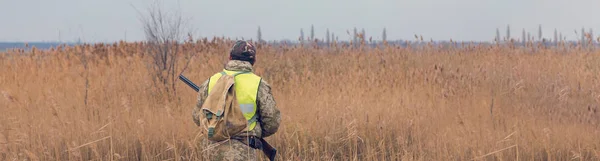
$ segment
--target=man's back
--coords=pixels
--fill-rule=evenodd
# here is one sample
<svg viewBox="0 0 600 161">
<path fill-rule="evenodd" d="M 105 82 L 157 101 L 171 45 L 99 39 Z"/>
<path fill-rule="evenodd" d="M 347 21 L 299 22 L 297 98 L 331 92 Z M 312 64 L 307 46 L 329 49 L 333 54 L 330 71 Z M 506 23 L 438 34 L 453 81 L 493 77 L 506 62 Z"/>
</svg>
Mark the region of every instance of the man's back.
<svg viewBox="0 0 600 161">
<path fill-rule="evenodd" d="M 253 137 L 264 138 L 272 135 L 278 130 L 280 122 L 280 113 L 276 106 L 276 103 L 272 94 L 270 85 L 262 79 L 258 83 L 258 89 L 256 89 L 255 100 L 256 107 L 257 122 L 255 126 L 248 131 L 238 134 L 227 143 L 221 144 L 213 148 L 209 153 L 215 156 L 210 158 L 213 159 L 220 160 L 219 158 L 227 159 L 227 158 L 235 160 L 253 160 L 255 157 L 255 153 L 253 149 L 248 146 L 244 140 L 248 137 Z M 202 113 L 200 109 L 208 95 L 208 91 L 211 80 L 209 79 L 200 85 L 200 89 L 196 106 L 193 112 L 193 121 L 200 127 L 200 116 Z M 252 64 L 246 61 L 234 60 L 230 60 L 225 66 L 225 71 L 240 72 L 253 72 Z M 244 79 L 243 78 L 238 81 L 255 81 L 250 78 Z M 251 85 L 254 83 L 245 83 L 238 83 L 242 85 L 246 84 Z M 209 143 L 208 147 L 213 143 Z"/>
</svg>

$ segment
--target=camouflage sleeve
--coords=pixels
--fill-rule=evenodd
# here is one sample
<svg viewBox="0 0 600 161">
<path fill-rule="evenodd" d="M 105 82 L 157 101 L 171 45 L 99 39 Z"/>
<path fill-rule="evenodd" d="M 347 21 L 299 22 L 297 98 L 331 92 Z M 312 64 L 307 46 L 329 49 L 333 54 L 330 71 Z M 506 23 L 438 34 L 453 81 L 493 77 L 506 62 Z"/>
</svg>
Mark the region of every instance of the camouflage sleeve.
<svg viewBox="0 0 600 161">
<path fill-rule="evenodd" d="M 208 95 L 208 92 L 207 94 L 209 80 L 204 81 L 199 87 L 199 89 L 197 101 L 196 105 L 192 113 L 193 120 L 196 125 L 200 126 L 200 117 L 199 117 L 201 113 L 201 108 L 204 102 Z"/>
<path fill-rule="evenodd" d="M 280 117 L 280 110 L 276 107 L 276 103 L 272 94 L 270 85 L 266 81 L 261 80 L 258 91 L 258 102 L 260 117 L 260 123 L 262 130 L 262 137 L 267 137 L 274 134 L 278 130 L 280 123 L 281 118 Z"/>
</svg>

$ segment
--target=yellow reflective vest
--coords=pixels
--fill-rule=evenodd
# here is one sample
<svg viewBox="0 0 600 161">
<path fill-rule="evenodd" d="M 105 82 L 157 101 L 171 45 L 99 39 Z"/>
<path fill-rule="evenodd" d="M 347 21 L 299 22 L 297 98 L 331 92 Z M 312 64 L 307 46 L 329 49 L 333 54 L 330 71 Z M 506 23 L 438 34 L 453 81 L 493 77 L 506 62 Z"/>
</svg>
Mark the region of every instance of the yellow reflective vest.
<svg viewBox="0 0 600 161">
<path fill-rule="evenodd" d="M 248 127 L 247 131 L 253 130 L 255 127 L 258 120 L 257 111 L 257 99 L 258 89 L 261 79 L 260 77 L 250 72 L 245 73 L 238 71 L 232 71 L 224 70 L 223 72 L 217 73 L 210 77 L 208 88 L 208 93 L 209 93 L 220 77 L 224 74 L 230 75 L 239 74 L 235 76 L 234 81 L 234 87 L 239 105 L 242 112 L 244 116 L 248 122 Z"/>
</svg>

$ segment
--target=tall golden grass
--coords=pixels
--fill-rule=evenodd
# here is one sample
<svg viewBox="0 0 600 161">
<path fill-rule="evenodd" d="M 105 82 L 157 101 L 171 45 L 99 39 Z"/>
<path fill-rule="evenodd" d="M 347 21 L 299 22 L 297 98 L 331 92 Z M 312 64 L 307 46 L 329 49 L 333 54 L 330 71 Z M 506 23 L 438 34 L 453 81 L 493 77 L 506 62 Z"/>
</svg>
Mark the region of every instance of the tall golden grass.
<svg viewBox="0 0 600 161">
<path fill-rule="evenodd" d="M 279 149 L 279 160 L 578 160 L 600 160 L 600 51 L 574 48 L 525 48 L 469 45 L 463 48 L 423 47 L 388 47 L 354 49 L 343 47 L 321 48 L 315 47 L 303 48 L 291 46 L 284 47 L 260 46 L 255 71 L 272 85 L 275 98 L 282 114 L 282 128 L 273 136 L 266 139 Z M 178 94 L 175 100 L 169 100 L 154 89 L 147 68 L 144 43 L 118 43 L 61 47 L 49 50 L 13 50 L 0 54 L 0 160 L 207 160 L 199 141 L 203 137 L 190 117 L 197 95 L 182 82 L 177 85 Z M 182 44 L 184 53 L 197 53 L 184 74 L 196 83 L 200 83 L 223 67 L 230 44 L 223 40 L 204 41 Z M 82 62 L 87 62 L 87 71 Z M 86 76 L 89 80 L 86 90 Z"/>
</svg>

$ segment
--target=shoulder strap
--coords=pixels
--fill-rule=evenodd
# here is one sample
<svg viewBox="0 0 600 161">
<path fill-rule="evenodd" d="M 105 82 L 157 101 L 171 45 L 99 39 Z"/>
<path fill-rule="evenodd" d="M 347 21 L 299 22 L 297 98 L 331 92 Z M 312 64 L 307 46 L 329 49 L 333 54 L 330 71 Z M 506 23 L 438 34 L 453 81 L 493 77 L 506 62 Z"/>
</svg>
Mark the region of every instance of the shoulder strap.
<svg viewBox="0 0 600 161">
<path fill-rule="evenodd" d="M 245 71 L 244 72 L 240 72 L 236 73 L 233 75 L 234 77 L 238 75 L 250 73 L 251 72 Z"/>
<path fill-rule="evenodd" d="M 251 72 L 248 71 L 244 71 L 242 72 L 234 73 L 232 76 L 234 77 L 241 74 L 246 74 Z M 220 72 L 222 76 L 225 75 L 226 75 L 228 74 L 224 71 L 223 71 L 221 72 Z"/>
</svg>

